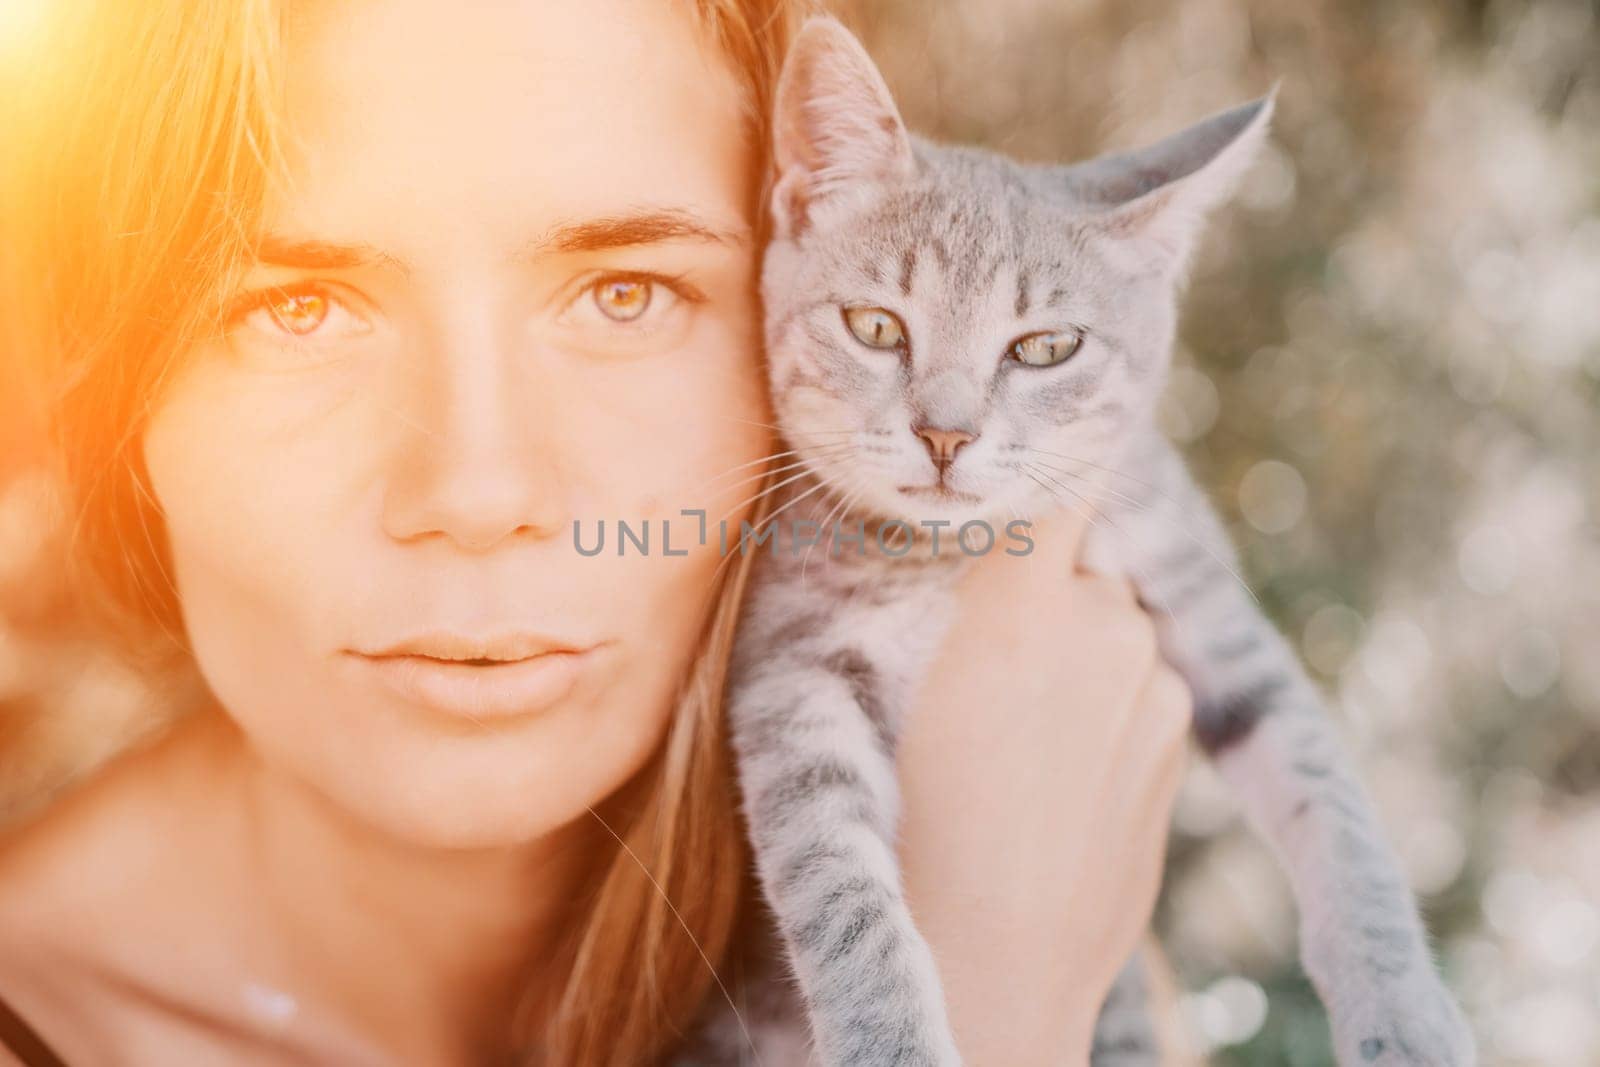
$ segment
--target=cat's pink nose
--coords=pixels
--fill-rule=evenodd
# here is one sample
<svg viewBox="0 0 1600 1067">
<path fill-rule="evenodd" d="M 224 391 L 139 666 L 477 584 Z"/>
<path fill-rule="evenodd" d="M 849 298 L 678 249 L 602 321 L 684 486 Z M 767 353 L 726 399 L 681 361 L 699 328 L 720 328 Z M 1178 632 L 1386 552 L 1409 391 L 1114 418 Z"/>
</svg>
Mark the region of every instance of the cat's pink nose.
<svg viewBox="0 0 1600 1067">
<path fill-rule="evenodd" d="M 975 439 L 977 435 L 963 430 L 925 427 L 914 427 L 914 432 L 924 440 L 935 466 L 942 471 L 952 463 L 959 448 Z"/>
</svg>

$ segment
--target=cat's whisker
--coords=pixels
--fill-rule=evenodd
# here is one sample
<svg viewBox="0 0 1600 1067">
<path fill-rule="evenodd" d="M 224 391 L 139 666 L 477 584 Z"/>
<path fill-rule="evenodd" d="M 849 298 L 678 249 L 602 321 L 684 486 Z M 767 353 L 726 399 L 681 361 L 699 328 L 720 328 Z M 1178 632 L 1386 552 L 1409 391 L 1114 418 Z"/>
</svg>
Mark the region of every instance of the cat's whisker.
<svg viewBox="0 0 1600 1067">
<path fill-rule="evenodd" d="M 1159 494 L 1165 499 L 1176 506 L 1180 506 L 1180 502 L 1155 484 L 1128 473 L 1118 468 L 1096 462 L 1077 456 L 1055 452 L 1029 445 L 1020 447 L 1031 453 L 1062 459 L 1116 475 Z"/>
<path fill-rule="evenodd" d="M 755 529 L 755 533 L 769 526 L 785 511 L 819 491 L 829 489 L 830 485 L 826 479 L 818 475 L 818 484 L 791 499 L 760 522 Z"/>
<path fill-rule="evenodd" d="M 778 432 L 791 439 L 798 436 L 810 436 L 828 434 L 851 434 L 857 431 L 851 428 L 831 429 L 820 429 L 799 431 L 789 430 L 775 424 L 757 420 L 752 420 L 730 415 L 721 415 L 720 417 L 727 420 L 773 430 Z"/>
<path fill-rule="evenodd" d="M 831 562 L 833 545 L 831 535 L 827 532 L 835 519 L 836 514 L 842 516 L 848 513 L 848 506 L 861 495 L 861 490 L 847 492 L 841 496 L 835 506 L 829 511 L 822 524 L 822 530 L 828 546 L 828 552 L 824 559 Z M 807 548 L 806 555 L 802 562 L 801 575 L 801 582 L 803 586 L 810 555 L 817 545 L 813 544 Z"/>
<path fill-rule="evenodd" d="M 1115 502 L 1124 504 L 1132 510 L 1143 513 L 1158 514 L 1158 509 L 1151 503 L 1130 495 L 1102 482 L 1085 476 L 1082 472 L 1068 469 L 1035 459 L 1032 465 L 1057 475 L 1073 479 L 1081 492 L 1098 492 L 1106 494 Z M 1168 523 L 1172 528 L 1191 536 L 1197 536 L 1178 523 Z"/>
<path fill-rule="evenodd" d="M 819 484 L 784 505 L 751 528 L 751 535 L 756 538 L 782 511 L 815 492 L 827 487 L 827 481 L 813 470 L 808 468 L 779 482 L 772 484 L 723 514 L 715 521 L 719 527 L 732 515 L 741 511 L 747 506 L 810 474 L 815 474 L 819 480 Z M 713 573 L 714 580 L 721 570 L 734 555 L 743 551 L 743 531 L 739 530 L 736 542 L 737 551 L 727 553 Z M 767 476 L 774 476 L 776 472 L 768 472 Z"/>
<path fill-rule="evenodd" d="M 793 498 L 751 528 L 751 537 L 759 537 L 764 529 L 775 521 L 782 512 L 814 494 L 828 488 L 828 483 L 819 477 L 818 484 Z M 713 572 L 713 581 L 720 574 L 721 570 L 734 555 L 743 553 L 743 534 L 742 529 L 736 541 L 737 551 L 728 553 Z M 802 472 L 757 494 L 752 500 L 759 499 L 806 475 L 811 472 Z M 724 515 L 718 522 L 722 522 L 728 516 Z"/>
<path fill-rule="evenodd" d="M 1173 611 L 1167 598 L 1150 579 L 1147 571 L 1135 561 L 1140 548 L 1137 541 L 1110 516 L 1099 510 L 1095 503 L 1071 487 L 1040 471 L 1041 475 L 1067 492 L 1090 505 L 1091 512 L 1085 516 L 1092 526 L 1100 526 L 1096 518 L 1102 519 L 1134 548 L 1125 561 L 1134 571 L 1141 590 L 1151 592 L 1159 599 L 1161 614 L 1174 625 L 1182 642 L 1187 643 L 1188 635 L 1184 630 L 1181 618 Z"/>
<path fill-rule="evenodd" d="M 591 805 L 586 805 L 587 810 L 609 835 L 613 837 L 650 883 L 656 893 L 666 905 L 697 951 L 735 1017 L 745 1042 L 755 1059 L 758 1067 L 763 1067 L 758 1047 L 744 1017 L 702 945 L 689 926 L 674 903 L 654 875 L 627 843 Z"/>
<path fill-rule="evenodd" d="M 1010 523 L 1019 522 L 1024 522 L 1031 526 L 1032 520 L 1020 514 L 1015 506 L 1008 504 L 1006 509 L 1009 519 L 1007 528 L 1009 532 Z"/>
<path fill-rule="evenodd" d="M 1190 509 L 1180 500 L 1157 485 L 1113 466 L 1100 463 L 1077 456 L 1060 453 L 1031 446 L 1019 446 L 1019 450 L 1026 451 L 1032 454 L 1048 456 L 1116 476 L 1149 491 L 1186 517 L 1190 514 Z M 1083 472 L 1060 467 L 1041 460 L 1034 460 L 1040 465 L 1061 473 L 1069 473 L 1082 478 Z M 1153 509 L 1152 505 L 1142 502 L 1145 507 Z"/>
<path fill-rule="evenodd" d="M 1065 508 L 1088 521 L 1092 522 L 1090 516 L 1086 514 L 1072 501 L 1063 499 L 1056 493 L 1052 487 L 1030 469 L 1023 469 L 1023 473 L 1041 487 L 1049 498 L 1057 505 Z"/>
<path fill-rule="evenodd" d="M 785 457 L 798 455 L 802 454 L 803 449 L 791 449 L 763 456 L 729 468 L 709 479 L 705 484 L 710 485 L 735 472 Z"/>
<path fill-rule="evenodd" d="M 777 473 L 803 464 L 808 461 L 796 451 L 788 454 L 776 454 L 762 459 L 759 463 L 769 464 L 752 474 L 747 474 L 745 480 L 762 477 L 770 473 Z M 706 486 L 712 485 L 726 477 L 738 473 L 738 468 L 732 468 L 707 481 Z M 772 466 L 773 462 L 787 458 L 788 462 Z M 747 468 L 754 464 L 744 464 L 740 466 Z M 743 481 L 732 484 L 743 484 Z"/>
<path fill-rule="evenodd" d="M 762 490 L 733 506 L 717 518 L 716 522 L 721 523 L 727 520 L 731 516 L 742 512 L 749 506 L 763 497 L 813 473 L 809 464 L 803 461 L 798 465 L 804 468 L 797 473 Z M 782 472 L 771 472 L 775 475 Z"/>
<path fill-rule="evenodd" d="M 384 403 L 380 401 L 376 401 L 378 407 L 385 413 L 392 416 L 406 425 L 429 437 L 438 437 L 438 431 L 418 423 L 395 407 Z"/>
<path fill-rule="evenodd" d="M 1103 483 L 1086 481 L 1079 472 L 1067 470 L 1042 461 L 1034 460 L 1036 465 L 1065 476 L 1082 479 L 1089 485 L 1114 495 L 1115 499 L 1135 510 L 1152 514 L 1171 528 L 1189 538 L 1204 551 L 1237 583 L 1256 604 L 1260 603 L 1250 586 L 1229 562 L 1205 539 L 1182 522 L 1165 516 L 1151 503 L 1132 496 Z M 1179 501 L 1153 486 L 1149 486 L 1177 510 L 1179 519 L 1187 519 L 1188 515 Z M 1113 473 L 1120 473 L 1111 468 L 1102 468 Z"/>
<path fill-rule="evenodd" d="M 731 491 L 767 476 L 769 474 L 780 474 L 806 466 L 811 459 L 800 459 L 776 468 L 755 472 L 736 482 L 731 483 L 719 491 Z M 842 454 L 836 447 L 835 449 L 813 453 L 812 458 L 829 458 Z M 701 486 L 702 490 L 711 486 Z"/>
<path fill-rule="evenodd" d="M 840 497 L 829 511 L 820 525 L 820 534 L 830 546 L 831 552 L 831 538 L 828 533 L 829 526 L 833 522 L 834 516 L 844 501 L 845 497 Z M 810 557 L 816 546 L 816 542 L 808 546 L 802 562 L 800 581 L 801 586 L 804 587 Z"/>
<path fill-rule="evenodd" d="M 708 584 L 708 589 L 715 589 L 724 568 L 735 558 L 743 554 L 742 530 L 736 532 L 735 542 L 731 551 L 726 541 L 726 533 L 724 525 L 729 511 L 716 521 L 719 532 L 718 546 L 721 557 Z M 750 501 L 758 501 L 771 494 L 780 487 L 776 485 L 771 485 L 753 497 Z M 772 478 L 771 472 L 766 472 L 765 477 Z M 760 511 L 758 504 L 754 510 Z"/>
<path fill-rule="evenodd" d="M 1118 499 L 1138 510 L 1156 512 L 1154 502 L 1143 500 L 1096 479 L 1092 479 L 1079 470 L 1067 468 L 1041 460 L 1033 459 L 1036 465 L 1062 475 L 1073 477 L 1083 484 L 1117 494 Z M 1189 513 L 1178 500 L 1152 484 L 1107 466 L 1081 461 L 1083 465 L 1092 467 L 1096 470 L 1123 477 L 1152 492 L 1184 518 L 1188 517 Z M 1038 450 L 1034 451 L 1079 463 L 1073 458 Z"/>
<path fill-rule="evenodd" d="M 1039 466 L 1061 474 L 1069 475 L 1082 481 L 1120 494 L 1121 498 L 1143 510 L 1154 510 L 1154 505 L 1115 488 L 1101 481 L 1089 478 L 1081 469 L 1072 469 L 1038 459 L 1031 460 Z M 1182 514 L 1187 514 L 1180 502 L 1153 485 L 1131 476 L 1124 476 L 1138 485 L 1149 490 Z M 1097 465 L 1084 463 L 1096 470 L 1116 475 L 1122 475 L 1116 469 Z M 1055 453 L 1042 453 L 1050 456 Z M 1065 458 L 1071 461 L 1071 457 L 1059 457 Z"/>
</svg>

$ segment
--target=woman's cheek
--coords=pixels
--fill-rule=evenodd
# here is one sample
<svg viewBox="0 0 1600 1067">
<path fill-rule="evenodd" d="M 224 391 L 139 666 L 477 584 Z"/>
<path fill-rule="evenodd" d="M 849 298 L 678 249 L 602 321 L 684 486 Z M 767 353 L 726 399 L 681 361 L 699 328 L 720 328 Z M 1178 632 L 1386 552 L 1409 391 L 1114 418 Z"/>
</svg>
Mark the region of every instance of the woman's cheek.
<svg viewBox="0 0 1600 1067">
<path fill-rule="evenodd" d="M 321 389 L 286 388 L 201 364 L 178 379 L 149 424 L 142 443 L 152 491 L 163 512 L 175 564 L 180 569 L 204 570 L 279 600 L 315 595 L 316 570 L 338 554 L 340 527 L 359 495 L 356 439 L 370 435 L 354 408 L 339 401 L 325 384 Z"/>
<path fill-rule="evenodd" d="M 634 365 L 627 375 L 612 382 L 606 402 L 617 428 L 605 444 L 611 479 L 630 488 L 613 507 L 614 514 L 581 516 L 582 537 L 590 549 L 597 543 L 599 518 L 605 520 L 604 549 L 597 558 L 577 558 L 573 566 L 604 564 L 611 573 L 604 585 L 642 604 L 631 616 L 651 632 L 637 635 L 661 657 L 654 668 L 671 673 L 686 667 L 710 603 L 715 577 L 738 562 L 725 556 L 721 545 L 737 546 L 739 524 L 759 491 L 759 460 L 771 451 L 760 361 L 749 316 L 707 316 L 680 349 Z M 620 519 L 646 541 L 643 552 L 631 541 L 621 542 Z"/>
</svg>

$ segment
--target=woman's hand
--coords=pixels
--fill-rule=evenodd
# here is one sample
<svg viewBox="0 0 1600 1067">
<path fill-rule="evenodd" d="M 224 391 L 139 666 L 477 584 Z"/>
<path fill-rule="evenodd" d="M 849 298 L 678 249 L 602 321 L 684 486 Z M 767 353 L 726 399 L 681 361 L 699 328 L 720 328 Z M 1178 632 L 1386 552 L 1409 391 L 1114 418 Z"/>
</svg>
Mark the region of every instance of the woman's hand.
<svg viewBox="0 0 1600 1067">
<path fill-rule="evenodd" d="M 1191 708 L 1188 687 L 1158 657 L 1153 622 L 1139 606 L 1128 583 L 1074 570 L 1083 522 L 1063 514 L 1033 524 L 1034 551 L 1016 558 L 998 550 L 975 562 L 961 589 L 961 613 L 906 718 L 897 759 L 903 794 L 900 852 L 909 907 L 937 959 L 958 1047 L 975 1066 L 1086 1063 L 1097 1012 L 1117 972 L 1144 935 L 1159 887 L 1171 807 L 1182 773 Z"/>
</svg>

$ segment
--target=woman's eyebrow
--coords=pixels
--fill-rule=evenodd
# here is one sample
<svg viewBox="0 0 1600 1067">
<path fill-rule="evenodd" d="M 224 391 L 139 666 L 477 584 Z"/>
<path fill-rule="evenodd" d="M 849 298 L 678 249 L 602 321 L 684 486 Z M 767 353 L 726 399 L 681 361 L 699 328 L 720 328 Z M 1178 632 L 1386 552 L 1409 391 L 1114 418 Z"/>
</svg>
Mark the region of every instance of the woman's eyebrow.
<svg viewBox="0 0 1600 1067">
<path fill-rule="evenodd" d="M 560 223 L 526 245 L 515 258 L 528 259 L 541 254 L 591 252 L 676 240 L 695 240 L 737 247 L 747 246 L 751 239 L 747 228 L 716 225 L 687 210 L 670 208 L 645 210 Z M 339 243 L 313 239 L 297 240 L 269 234 L 260 236 L 251 249 L 255 260 L 263 264 L 313 270 L 349 269 L 380 263 L 409 274 L 409 266 L 402 260 L 366 243 Z"/>
<path fill-rule="evenodd" d="M 559 224 L 529 244 L 521 255 L 529 257 L 544 253 L 566 253 L 589 252 L 682 239 L 696 240 L 738 247 L 747 244 L 750 238 L 746 229 L 718 226 L 684 209 L 669 208 L 641 210 L 627 213 L 573 221 Z"/>
<path fill-rule="evenodd" d="M 268 234 L 259 238 L 252 246 L 252 256 L 260 263 L 294 268 L 331 270 L 352 268 L 377 263 L 387 264 L 403 271 L 407 269 L 403 262 L 373 246 L 361 243 L 345 244 L 316 240 L 293 240 Z"/>
</svg>

